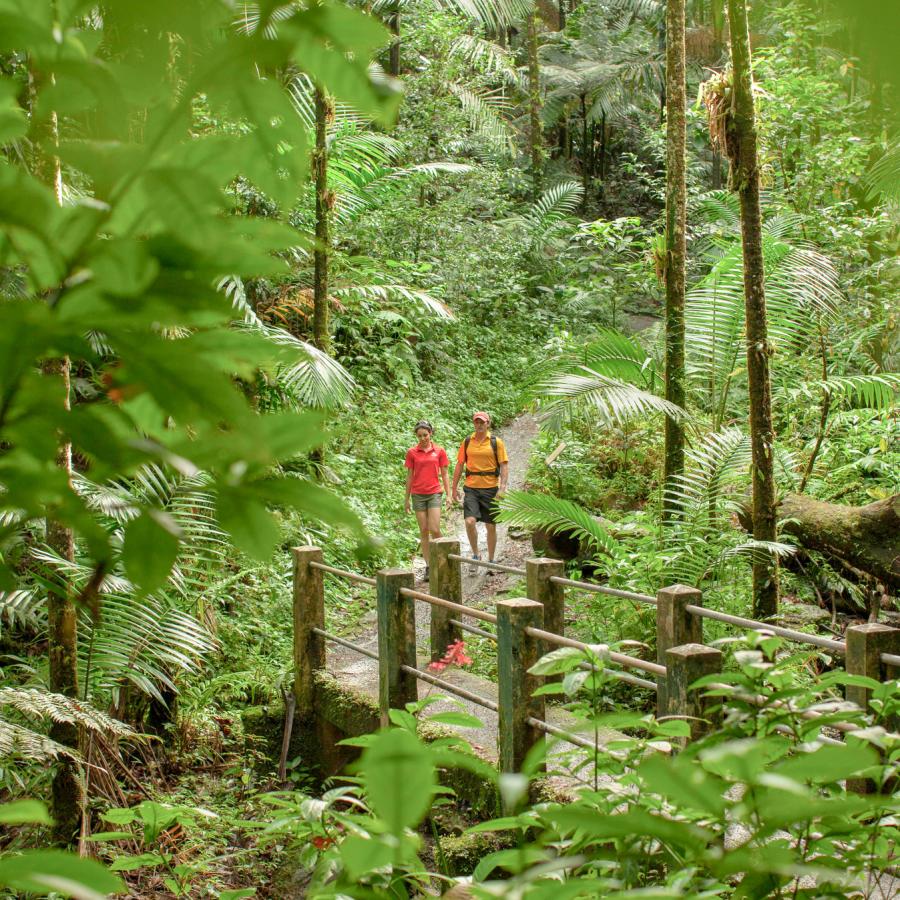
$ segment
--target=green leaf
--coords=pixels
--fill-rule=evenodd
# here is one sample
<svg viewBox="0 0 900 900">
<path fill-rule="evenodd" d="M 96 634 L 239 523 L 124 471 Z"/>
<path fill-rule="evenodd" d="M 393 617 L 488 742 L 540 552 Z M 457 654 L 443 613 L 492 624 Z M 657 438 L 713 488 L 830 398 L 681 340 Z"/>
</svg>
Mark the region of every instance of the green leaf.
<svg viewBox="0 0 900 900">
<path fill-rule="evenodd" d="M 681 822 L 659 815 L 654 815 L 642 809 L 633 809 L 621 815 L 599 816 L 596 811 L 584 806 L 573 806 L 566 808 L 548 810 L 546 815 L 549 820 L 564 831 L 577 830 L 593 841 L 603 841 L 611 839 L 628 837 L 640 839 L 653 837 L 675 848 L 682 848 L 698 851 L 707 846 L 716 837 L 712 832 L 689 823 Z"/>
<path fill-rule="evenodd" d="M 695 809 L 720 817 L 727 805 L 723 795 L 729 785 L 690 761 L 686 766 L 677 760 L 670 760 L 658 755 L 649 756 L 640 766 L 638 772 L 647 789 L 663 796 L 681 809 Z"/>
<path fill-rule="evenodd" d="M 52 820 L 45 806 L 38 801 L 27 799 L 0 805 L 0 824 L 9 825 L 26 824 L 30 823 L 48 825 L 52 824 Z"/>
<path fill-rule="evenodd" d="M 428 721 L 435 723 L 475 729 L 483 727 L 483 722 L 475 716 L 464 712 L 456 711 L 447 711 L 434 714 L 427 717 Z"/>
<path fill-rule="evenodd" d="M 23 136 L 27 132 L 28 123 L 24 109 L 17 103 L 18 87 L 9 80 L 3 79 L 0 83 L 0 145 L 16 140 Z"/>
<path fill-rule="evenodd" d="M 842 780 L 878 764 L 879 758 L 875 750 L 864 745 L 848 746 L 824 745 L 809 753 L 798 753 L 773 768 L 771 773 L 800 782 L 828 783 Z"/>
<path fill-rule="evenodd" d="M 216 505 L 220 524 L 231 536 L 236 546 L 250 557 L 262 561 L 268 560 L 280 536 L 279 528 L 271 515 L 255 494 L 245 489 L 229 488 L 220 487 L 217 496 Z"/>
<path fill-rule="evenodd" d="M 72 854 L 54 850 L 28 851 L 18 856 L 0 858 L 0 884 L 15 891 L 32 892 L 44 895 L 52 891 L 77 900 L 106 900 L 107 896 L 124 890 L 123 883 L 95 860 L 80 858 Z"/>
<path fill-rule="evenodd" d="M 562 647 L 544 655 L 528 670 L 531 675 L 551 675 L 569 672 L 581 665 L 586 659 L 584 652 L 579 649 L 571 647 Z"/>
<path fill-rule="evenodd" d="M 122 557 L 126 573 L 130 579 L 140 586 L 145 593 L 151 593 L 165 583 L 170 574 L 178 552 L 180 531 L 170 516 L 159 510 L 147 509 L 139 517 L 126 524 Z"/>
<path fill-rule="evenodd" d="M 142 853 L 144 854 L 118 856 L 111 864 L 110 867 L 111 871 L 134 871 L 145 868 L 154 868 L 164 864 L 165 860 L 163 856 L 157 853 Z"/>
<path fill-rule="evenodd" d="M 548 857 L 547 851 L 534 846 L 526 846 L 522 847 L 500 850 L 489 854 L 480 861 L 473 872 L 473 880 L 477 882 L 482 881 L 498 867 L 514 873 L 518 873 L 533 865 L 545 861 Z"/>
<path fill-rule="evenodd" d="M 361 760 L 364 786 L 371 806 L 376 815 L 385 822 L 392 834 L 399 836 L 405 828 L 417 825 L 430 807 L 436 784 L 434 767 L 428 751 L 417 738 L 405 730 L 396 729 L 381 733 L 365 751 Z"/>
<path fill-rule="evenodd" d="M 351 834 L 340 845 L 340 855 L 349 876 L 352 880 L 357 880 L 362 876 L 388 865 L 394 861 L 396 852 L 394 848 L 390 846 L 376 836 L 366 837 L 356 834 Z"/>
<path fill-rule="evenodd" d="M 244 888 L 242 889 L 226 890 L 218 892 L 218 900 L 243 900 L 241 899 L 256 896 L 256 888 Z"/>
</svg>

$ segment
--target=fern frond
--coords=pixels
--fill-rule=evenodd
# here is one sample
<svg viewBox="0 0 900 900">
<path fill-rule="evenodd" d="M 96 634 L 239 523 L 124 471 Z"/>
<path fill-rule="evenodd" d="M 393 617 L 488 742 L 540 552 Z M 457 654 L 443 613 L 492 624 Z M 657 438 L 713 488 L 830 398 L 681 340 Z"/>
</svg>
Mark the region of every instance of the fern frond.
<svg viewBox="0 0 900 900">
<path fill-rule="evenodd" d="M 868 187 L 868 198 L 873 199 L 877 197 L 895 204 L 900 204 L 900 141 L 896 141 L 888 148 L 884 154 L 871 168 L 867 174 L 865 180 Z"/>
<path fill-rule="evenodd" d="M 616 556 L 619 551 L 618 545 L 598 520 L 583 508 L 569 501 L 541 494 L 533 494 L 522 491 L 511 491 L 499 503 L 499 520 L 509 525 L 531 529 L 541 528 L 556 534 L 567 534 L 587 543 L 597 552 L 609 556 Z"/>
<path fill-rule="evenodd" d="M 133 736 L 135 732 L 126 724 L 109 716 L 87 703 L 63 695 L 34 688 L 23 688 L 1 687 L 0 692 L 0 707 L 8 706 L 27 716 L 59 723 L 75 724 L 85 729 L 121 737 Z"/>
</svg>

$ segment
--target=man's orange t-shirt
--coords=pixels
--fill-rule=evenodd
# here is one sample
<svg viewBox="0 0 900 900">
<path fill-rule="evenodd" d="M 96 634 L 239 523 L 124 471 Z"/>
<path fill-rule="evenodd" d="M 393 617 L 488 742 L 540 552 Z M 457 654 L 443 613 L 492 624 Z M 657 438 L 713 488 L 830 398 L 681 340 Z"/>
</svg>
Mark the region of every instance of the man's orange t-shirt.
<svg viewBox="0 0 900 900">
<path fill-rule="evenodd" d="M 475 472 L 490 472 L 486 475 L 467 475 L 465 482 L 466 487 L 481 488 L 490 488 L 497 487 L 499 483 L 499 477 L 493 474 L 498 464 L 508 463 L 508 457 L 504 442 L 500 438 L 496 438 L 497 448 L 497 457 L 495 461 L 490 439 L 490 431 L 481 439 L 474 433 L 470 436 L 467 454 L 464 440 L 461 444 L 457 456 L 457 461 L 463 463 L 468 470 Z"/>
</svg>

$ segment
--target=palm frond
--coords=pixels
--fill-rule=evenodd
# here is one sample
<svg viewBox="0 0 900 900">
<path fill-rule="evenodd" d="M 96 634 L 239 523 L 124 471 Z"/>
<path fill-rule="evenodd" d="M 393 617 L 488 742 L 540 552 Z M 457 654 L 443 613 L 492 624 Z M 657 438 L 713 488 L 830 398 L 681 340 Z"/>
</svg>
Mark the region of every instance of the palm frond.
<svg viewBox="0 0 900 900">
<path fill-rule="evenodd" d="M 348 371 L 333 357 L 311 344 L 278 327 L 260 323 L 259 330 L 273 343 L 289 352 L 294 361 L 284 363 L 277 368 L 273 377 L 276 383 L 285 393 L 295 406 L 320 409 L 339 408 L 346 405 L 350 400 L 356 387 L 356 383 Z"/>
<path fill-rule="evenodd" d="M 346 405 L 356 387 L 352 377 L 340 363 L 313 345 L 296 337 L 284 329 L 265 323 L 256 315 L 248 301 L 242 280 L 235 276 L 227 276 L 217 285 L 231 300 L 233 308 L 242 315 L 243 322 L 242 327 L 249 328 L 262 334 L 275 345 L 281 348 L 293 358 L 282 363 L 275 371 L 274 380 L 283 390 L 287 399 L 296 407 L 335 408 Z"/>
<path fill-rule="evenodd" d="M 473 87 L 452 82 L 448 86 L 451 93 L 457 98 L 468 121 L 470 130 L 479 137 L 496 153 L 503 155 L 510 155 L 513 148 L 513 133 L 507 117 L 512 112 L 512 105 L 502 90 L 480 90 Z"/>
<path fill-rule="evenodd" d="M 400 301 L 413 304 L 423 311 L 439 318 L 454 319 L 453 311 L 441 301 L 425 291 L 396 284 L 369 284 L 344 287 L 333 291 L 333 295 L 337 297 L 357 297 L 367 299 L 372 299 L 385 303 Z"/>
<path fill-rule="evenodd" d="M 868 187 L 868 197 L 872 199 L 879 197 L 886 201 L 896 204 L 900 204 L 900 139 L 889 147 L 884 154 L 871 168 L 866 176 L 866 183 Z"/>
<path fill-rule="evenodd" d="M 12 627 L 25 627 L 37 630 L 44 627 L 46 623 L 46 617 L 44 601 L 35 589 L 24 589 L 7 592 L 0 592 L 0 623 L 5 622 Z"/>
<path fill-rule="evenodd" d="M 460 59 L 476 70 L 487 75 L 502 75 L 509 80 L 516 79 L 513 57 L 507 49 L 501 47 L 495 42 L 475 35 L 463 34 L 454 39 L 450 46 L 450 54 Z"/>
<path fill-rule="evenodd" d="M 850 407 L 889 410 L 896 407 L 900 388 L 900 374 L 892 373 L 868 374 L 830 377 L 827 381 L 806 382 L 805 388 L 820 391 L 829 395 L 833 398 L 845 401 Z"/>
<path fill-rule="evenodd" d="M 774 347 L 801 351 L 817 335 L 820 321 L 833 315 L 839 306 L 841 296 L 836 270 L 825 256 L 810 247 L 788 243 L 783 236 L 793 227 L 788 219 L 777 219 L 767 226 L 763 241 L 766 276 L 765 290 L 770 341 Z M 715 398 L 727 385 L 739 366 L 744 353 L 744 328 L 743 259 L 740 241 L 734 237 L 728 244 L 708 275 L 688 292 L 685 313 L 690 375 Z"/>
<path fill-rule="evenodd" d="M 509 525 L 530 529 L 542 528 L 551 533 L 570 535 L 588 544 L 599 554 L 615 557 L 619 551 L 619 545 L 598 520 L 583 508 L 570 501 L 541 494 L 534 494 L 522 491 L 511 491 L 499 503 L 499 520 Z"/>
<path fill-rule="evenodd" d="M 541 404 L 546 418 L 551 424 L 560 420 L 565 413 L 574 410 L 588 410 L 604 424 L 621 424 L 659 412 L 679 422 L 689 418 L 683 409 L 661 397 L 630 384 L 606 376 L 592 370 L 586 366 L 580 366 L 580 373 L 559 373 L 550 377 L 539 385 L 535 393 Z"/>
<path fill-rule="evenodd" d="M 440 6 L 464 15 L 478 23 L 493 29 L 503 26 L 508 26 L 522 19 L 529 12 L 534 0 L 437 0 Z"/>
</svg>

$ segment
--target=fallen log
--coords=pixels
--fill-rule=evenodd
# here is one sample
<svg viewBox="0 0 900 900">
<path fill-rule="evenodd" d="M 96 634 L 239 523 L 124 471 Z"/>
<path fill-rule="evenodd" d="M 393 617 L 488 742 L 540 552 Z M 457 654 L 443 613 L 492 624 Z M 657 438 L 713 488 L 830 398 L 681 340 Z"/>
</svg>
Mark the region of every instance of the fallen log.
<svg viewBox="0 0 900 900">
<path fill-rule="evenodd" d="M 866 574 L 894 593 L 900 590 L 900 494 L 862 506 L 849 506 L 821 501 L 803 495 L 789 494 L 783 498 L 778 507 L 781 534 L 788 536 L 804 548 L 817 551 L 841 568 Z"/>
</svg>

